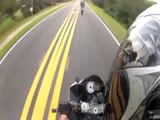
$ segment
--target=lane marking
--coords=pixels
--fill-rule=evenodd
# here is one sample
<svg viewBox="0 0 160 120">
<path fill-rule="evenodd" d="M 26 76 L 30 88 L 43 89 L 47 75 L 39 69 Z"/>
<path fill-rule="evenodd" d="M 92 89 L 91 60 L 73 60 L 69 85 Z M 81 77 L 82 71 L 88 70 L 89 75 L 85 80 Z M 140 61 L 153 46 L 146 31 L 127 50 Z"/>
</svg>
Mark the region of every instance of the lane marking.
<svg viewBox="0 0 160 120">
<path fill-rule="evenodd" d="M 56 11 L 50 15 L 43 19 L 34 26 L 29 30 L 16 42 L 8 51 L 0 61 L 0 64 L 2 64 L 2 63 L 13 49 L 18 45 L 18 42 L 19 44 L 26 35 L 27 35 L 39 25 L 47 19 L 53 15 L 56 14 L 62 10 L 66 7 L 69 6 L 68 4 L 67 6 L 65 6 L 60 9 Z M 58 7 L 60 7 L 59 5 Z M 61 4 L 61 6 L 62 6 L 62 5 Z"/>
<path fill-rule="evenodd" d="M 76 24 L 78 17 L 78 13 L 79 13 L 77 9 L 77 15 L 76 13 L 74 23 L 73 25 L 70 36 L 69 35 L 69 39 L 64 53 L 60 67 L 58 75 L 55 86 L 53 95 L 50 107 L 50 111 L 49 113 L 48 120 L 56 120 L 56 117 L 57 113 L 53 113 L 51 112 L 51 108 L 57 108 L 59 102 L 59 98 L 61 90 L 62 83 L 65 70 L 65 66 L 66 66 L 67 59 L 71 45 L 72 40 L 74 33 L 74 29 L 75 31 Z"/>
<path fill-rule="evenodd" d="M 105 24 L 99 17 L 90 7 L 88 4 L 87 5 L 89 8 L 94 14 L 102 24 L 107 30 L 110 34 L 117 44 L 119 47 L 120 44 L 116 38 L 110 30 Z"/>
<path fill-rule="evenodd" d="M 72 12 L 71 14 L 68 21 L 67 22 L 64 29 L 63 28 L 62 34 L 61 34 L 55 49 L 53 53 L 48 66 L 43 79 L 38 95 L 34 108 L 32 116 L 32 120 L 39 120 L 43 119 L 44 114 L 46 106 L 46 105 L 50 91 L 51 86 L 53 81 L 53 79 L 55 75 L 58 65 L 62 52 L 62 51 L 67 40 L 67 38 L 63 36 L 66 35 L 64 36 L 68 35 L 67 36 L 69 35 L 66 33 L 64 33 L 70 29 L 71 28 L 67 28 L 69 23 L 71 26 L 72 22 L 70 24 L 70 21 L 72 17 Z M 72 11 L 73 13 L 73 10 Z"/>
<path fill-rule="evenodd" d="M 63 28 L 69 17 L 70 13 L 71 15 L 71 10 L 69 14 L 69 15 L 68 15 L 62 24 L 62 25 L 59 30 L 50 46 L 40 66 L 40 68 L 39 68 L 34 80 L 31 87 L 29 91 L 29 94 L 28 95 L 25 103 L 24 106 L 21 117 L 21 120 L 26 120 L 27 118 L 27 117 L 31 103 L 35 92 L 39 81 L 41 75 L 43 71 L 49 57 L 53 48 L 54 48 L 55 44 L 56 43 L 59 36 Z"/>
</svg>

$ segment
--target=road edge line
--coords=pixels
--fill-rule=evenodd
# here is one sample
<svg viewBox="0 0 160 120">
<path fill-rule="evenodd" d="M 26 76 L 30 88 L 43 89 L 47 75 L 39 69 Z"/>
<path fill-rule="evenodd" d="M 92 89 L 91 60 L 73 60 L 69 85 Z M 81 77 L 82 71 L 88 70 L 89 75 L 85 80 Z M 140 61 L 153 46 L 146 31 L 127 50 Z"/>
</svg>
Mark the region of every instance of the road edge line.
<svg viewBox="0 0 160 120">
<path fill-rule="evenodd" d="M 19 42 L 21 42 L 23 38 L 33 30 L 39 25 L 47 19 L 53 15 L 59 12 L 69 5 L 69 3 L 66 7 L 64 4 L 64 7 L 63 7 L 58 10 L 54 12 L 50 15 L 43 19 L 34 26 L 31 28 L 19 39 L 8 51 L 0 61 L 0 66 L 6 58 L 13 49 L 17 46 Z"/>
<path fill-rule="evenodd" d="M 102 24 L 107 30 L 110 34 L 117 44 L 119 47 L 120 45 L 120 44 L 116 38 L 110 30 L 106 25 L 101 19 L 93 10 L 88 4 L 87 5 L 89 8 L 99 20 Z"/>
</svg>

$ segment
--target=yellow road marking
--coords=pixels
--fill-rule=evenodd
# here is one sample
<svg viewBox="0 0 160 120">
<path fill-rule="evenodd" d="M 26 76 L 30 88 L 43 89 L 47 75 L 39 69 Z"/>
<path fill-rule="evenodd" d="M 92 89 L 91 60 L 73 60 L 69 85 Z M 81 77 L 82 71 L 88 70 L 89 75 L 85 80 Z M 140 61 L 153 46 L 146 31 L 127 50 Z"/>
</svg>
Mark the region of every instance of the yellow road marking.
<svg viewBox="0 0 160 120">
<path fill-rule="evenodd" d="M 66 41 L 67 40 L 63 38 L 66 30 L 70 21 L 70 20 L 72 16 L 73 15 L 69 16 L 69 19 L 66 24 L 59 39 L 55 49 L 53 53 L 48 66 L 43 79 L 39 92 L 37 98 L 34 108 L 32 116 L 32 120 L 39 120 L 43 119 L 43 117 L 46 105 L 48 98 L 48 97 L 52 83 L 54 77 L 58 64 L 60 57 L 60 55 L 59 56 L 57 54 L 60 48 L 64 49 L 63 48 Z M 61 50 L 61 54 L 60 52 L 61 55 L 62 51 Z M 55 59 L 56 58 L 57 58 L 57 60 Z M 57 57 L 58 56 L 58 59 Z"/>
<path fill-rule="evenodd" d="M 51 108 L 57 108 L 59 100 L 60 93 L 62 84 L 63 76 L 64 76 L 65 68 L 67 60 L 67 59 L 69 52 L 72 40 L 74 33 L 75 28 L 78 16 L 78 10 L 76 16 L 71 32 L 71 33 L 69 37 L 69 39 L 65 50 L 64 55 L 62 59 L 62 60 L 59 71 L 55 86 L 53 95 L 50 107 L 50 109 L 51 111 Z M 58 114 L 54 113 L 50 113 L 52 112 L 50 111 L 49 112 L 48 120 L 56 120 L 56 115 Z"/>
<path fill-rule="evenodd" d="M 64 26 L 68 19 L 71 14 L 72 11 L 70 11 L 69 15 L 68 15 L 63 23 L 55 37 L 48 50 L 40 66 L 40 68 L 39 68 L 34 80 L 29 92 L 25 103 L 24 106 L 21 116 L 20 120 L 26 120 L 27 118 L 27 114 L 28 116 L 29 109 L 31 105 L 32 100 L 37 86 L 41 75 L 43 71 L 45 66 L 50 54 L 51 54 L 52 49 L 54 48 L 55 44 L 56 43 L 59 36 Z"/>
</svg>

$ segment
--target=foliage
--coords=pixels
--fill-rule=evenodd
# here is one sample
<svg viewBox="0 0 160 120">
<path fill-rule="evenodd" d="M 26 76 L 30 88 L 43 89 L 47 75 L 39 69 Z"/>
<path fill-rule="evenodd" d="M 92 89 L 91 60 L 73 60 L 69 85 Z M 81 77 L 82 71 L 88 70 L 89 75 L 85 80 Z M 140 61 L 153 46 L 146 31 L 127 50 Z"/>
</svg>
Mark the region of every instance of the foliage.
<svg viewBox="0 0 160 120">
<path fill-rule="evenodd" d="M 49 6 L 55 5 L 56 4 L 56 0 L 21 0 L 20 4 L 22 12 L 23 12 L 24 16 L 28 17 L 29 16 L 33 14 L 35 14 L 39 12 L 41 10 Z"/>
<path fill-rule="evenodd" d="M 0 0 L 0 9 L 1 13 L 0 14 L 1 16 L 0 17 L 5 16 L 3 15 L 7 15 L 12 16 L 14 13 L 18 8 L 17 0 Z"/>
<path fill-rule="evenodd" d="M 87 1 L 89 5 L 94 11 L 101 19 L 104 23 L 105 24 L 106 24 L 109 29 L 110 29 L 113 34 L 117 39 L 120 43 L 124 38 L 126 34 L 127 30 L 128 29 L 126 29 L 117 21 L 110 16 L 111 15 L 106 14 L 103 8 L 99 8 L 99 7 L 93 4 L 94 3 L 89 0 L 87 0 Z"/>
<path fill-rule="evenodd" d="M 102 8 L 104 7 L 104 0 L 92 0 L 93 3 Z"/>
<path fill-rule="evenodd" d="M 102 7 L 104 8 L 105 12 L 106 12 L 118 21 L 123 24 L 124 24 L 125 27 L 128 28 L 139 14 L 147 8 L 153 4 L 155 3 L 153 2 L 149 2 L 145 0 L 133 0 L 135 1 L 131 0 L 92 0 L 92 2 L 98 6 Z M 100 2 L 96 2 L 94 1 L 99 1 L 103 2 L 103 5 L 100 6 L 99 3 Z"/>
</svg>

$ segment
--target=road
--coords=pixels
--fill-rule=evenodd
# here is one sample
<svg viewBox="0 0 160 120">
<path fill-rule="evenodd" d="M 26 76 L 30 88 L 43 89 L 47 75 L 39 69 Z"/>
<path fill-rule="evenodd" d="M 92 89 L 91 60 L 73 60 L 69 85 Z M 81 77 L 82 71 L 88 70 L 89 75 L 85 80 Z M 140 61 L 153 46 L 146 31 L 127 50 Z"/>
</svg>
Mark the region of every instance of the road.
<svg viewBox="0 0 160 120">
<path fill-rule="evenodd" d="M 57 114 L 51 114 L 50 108 L 58 106 L 58 101 L 62 102 L 67 100 L 68 89 L 70 85 L 74 82 L 76 77 L 78 77 L 81 79 L 90 75 L 95 74 L 99 75 L 104 81 L 107 80 L 112 62 L 116 53 L 118 46 L 112 36 L 92 11 L 86 4 L 84 16 L 80 16 L 79 9 L 79 4 L 76 2 L 71 2 L 65 7 L 50 16 L 44 20 L 30 32 L 26 35 L 21 40 L 10 52 L 5 58 L 0 65 L 0 120 L 16 120 L 20 119 L 22 120 L 26 120 L 56 119 Z"/>
</svg>

